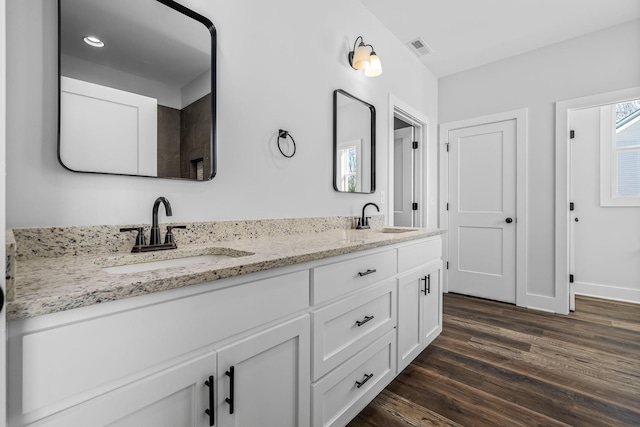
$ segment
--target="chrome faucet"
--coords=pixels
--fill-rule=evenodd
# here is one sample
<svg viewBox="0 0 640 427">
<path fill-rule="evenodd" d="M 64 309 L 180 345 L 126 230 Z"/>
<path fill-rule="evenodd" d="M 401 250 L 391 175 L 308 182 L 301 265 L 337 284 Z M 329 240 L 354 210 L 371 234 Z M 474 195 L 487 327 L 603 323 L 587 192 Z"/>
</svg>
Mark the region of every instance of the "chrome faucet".
<svg viewBox="0 0 640 427">
<path fill-rule="evenodd" d="M 368 229 L 370 228 L 369 221 L 370 217 L 365 217 L 365 209 L 370 205 L 374 206 L 377 210 L 378 212 L 380 211 L 378 206 L 374 203 L 373 202 L 369 202 L 364 205 L 362 211 L 362 217 L 358 219 L 358 223 L 356 227 L 356 229 Z"/>
<path fill-rule="evenodd" d="M 164 197 L 158 197 L 154 203 L 152 211 L 152 225 L 150 233 L 150 245 L 156 245 L 160 244 L 161 240 L 160 231 L 158 224 L 158 212 L 160 203 L 164 204 L 166 216 L 172 216 L 172 211 L 171 206 L 168 200 Z"/>
<path fill-rule="evenodd" d="M 150 234 L 150 241 L 147 246 L 144 234 L 144 227 L 121 228 L 120 232 L 131 231 L 137 231 L 136 240 L 131 252 L 145 252 L 172 249 L 178 248 L 174 240 L 172 229 L 186 229 L 186 225 L 181 225 L 167 226 L 167 231 L 164 242 L 165 243 L 161 243 L 161 236 L 160 229 L 158 225 L 158 211 L 161 203 L 164 204 L 166 216 L 172 216 L 172 209 L 168 200 L 164 197 L 158 197 L 154 203 L 152 211 L 152 224 Z"/>
</svg>

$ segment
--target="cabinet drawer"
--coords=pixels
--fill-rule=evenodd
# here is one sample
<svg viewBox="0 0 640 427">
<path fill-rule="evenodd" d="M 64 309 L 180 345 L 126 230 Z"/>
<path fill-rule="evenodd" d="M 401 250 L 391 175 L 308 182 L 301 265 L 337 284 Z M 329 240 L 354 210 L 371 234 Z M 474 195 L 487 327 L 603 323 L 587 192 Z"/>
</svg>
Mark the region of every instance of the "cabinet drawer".
<svg viewBox="0 0 640 427">
<path fill-rule="evenodd" d="M 379 285 L 319 310 L 313 313 L 313 377 L 315 381 L 380 337 L 396 325 L 396 292 L 394 279 Z"/>
<path fill-rule="evenodd" d="M 360 289 L 393 276 L 397 270 L 397 253 L 395 249 L 391 249 L 382 252 L 378 252 L 319 267 L 313 269 L 311 275 L 313 304 L 318 304 L 355 290 Z"/>
<path fill-rule="evenodd" d="M 231 336 L 304 309 L 309 306 L 309 272 L 306 270 L 273 277 L 210 291 L 161 303 L 69 324 L 12 338 L 9 364 L 21 368 L 22 394 L 10 397 L 10 406 L 25 414 L 36 411 L 45 415 L 91 398 L 111 388 L 127 383 L 146 370 Z"/>
<path fill-rule="evenodd" d="M 343 364 L 320 381 L 312 385 L 312 419 L 314 427 L 344 426 L 358 413 L 395 377 L 395 331 L 390 331 L 356 356 Z"/>
<path fill-rule="evenodd" d="M 418 266 L 441 258 L 442 254 L 442 239 L 438 236 L 428 240 L 398 248 L 398 271 L 402 273 Z"/>
</svg>

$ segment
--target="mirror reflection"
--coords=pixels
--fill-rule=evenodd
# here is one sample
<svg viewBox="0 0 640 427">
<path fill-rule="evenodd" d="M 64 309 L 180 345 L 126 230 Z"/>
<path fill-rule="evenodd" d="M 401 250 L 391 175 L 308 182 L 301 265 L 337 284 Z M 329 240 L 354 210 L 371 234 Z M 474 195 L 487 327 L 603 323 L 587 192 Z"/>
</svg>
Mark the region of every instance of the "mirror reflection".
<svg viewBox="0 0 640 427">
<path fill-rule="evenodd" d="M 340 192 L 363 193 L 373 193 L 375 189 L 375 108 L 371 105 L 342 90 L 334 90 L 334 126 L 333 130 L 334 144 L 334 189 Z"/>
<path fill-rule="evenodd" d="M 208 19 L 170 0 L 59 0 L 59 46 L 60 98 L 58 156 L 62 165 L 71 171 L 199 180 L 210 180 L 215 174 L 215 29 Z"/>
</svg>

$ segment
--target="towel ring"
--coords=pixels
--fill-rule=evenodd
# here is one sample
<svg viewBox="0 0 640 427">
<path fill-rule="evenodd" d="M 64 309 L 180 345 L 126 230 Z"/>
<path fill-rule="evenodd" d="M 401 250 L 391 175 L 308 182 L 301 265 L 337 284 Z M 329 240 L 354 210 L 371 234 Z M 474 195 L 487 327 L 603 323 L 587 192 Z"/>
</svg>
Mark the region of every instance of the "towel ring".
<svg viewBox="0 0 640 427">
<path fill-rule="evenodd" d="M 295 141 L 289 132 L 285 130 L 279 129 L 277 144 L 280 152 L 284 157 L 289 158 L 293 157 L 295 155 L 296 151 L 296 145 Z M 282 149 L 280 145 L 280 141 L 281 137 L 286 139 L 287 137 L 290 138 L 293 144 L 293 153 L 290 155 L 285 154 Z"/>
</svg>

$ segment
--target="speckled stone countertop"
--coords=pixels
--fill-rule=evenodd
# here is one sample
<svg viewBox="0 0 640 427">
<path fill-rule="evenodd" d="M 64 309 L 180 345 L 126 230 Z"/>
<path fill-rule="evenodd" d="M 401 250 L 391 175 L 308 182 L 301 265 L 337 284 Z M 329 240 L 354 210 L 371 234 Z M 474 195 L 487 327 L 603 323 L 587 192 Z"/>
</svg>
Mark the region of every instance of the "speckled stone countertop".
<svg viewBox="0 0 640 427">
<path fill-rule="evenodd" d="M 129 253 L 136 233 L 120 233 L 116 226 L 33 229 L 16 229 L 6 235 L 16 239 L 7 243 L 7 273 L 12 267 L 12 293 L 7 305 L 7 320 L 14 320 L 37 316 L 150 293 L 311 261 L 441 234 L 446 231 L 439 229 L 421 229 L 400 233 L 382 233 L 382 217 L 372 219 L 373 228 L 369 230 L 356 230 L 351 228 L 353 218 L 347 217 L 319 218 L 205 223 L 188 224 L 188 230 L 176 230 L 175 237 L 179 249 L 139 254 Z M 245 255 L 186 266 L 180 266 L 126 274 L 112 274 L 103 269 L 109 267 L 208 254 Z M 9 248 L 14 255 L 11 263 Z"/>
</svg>

